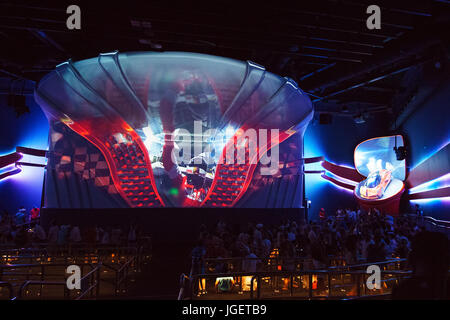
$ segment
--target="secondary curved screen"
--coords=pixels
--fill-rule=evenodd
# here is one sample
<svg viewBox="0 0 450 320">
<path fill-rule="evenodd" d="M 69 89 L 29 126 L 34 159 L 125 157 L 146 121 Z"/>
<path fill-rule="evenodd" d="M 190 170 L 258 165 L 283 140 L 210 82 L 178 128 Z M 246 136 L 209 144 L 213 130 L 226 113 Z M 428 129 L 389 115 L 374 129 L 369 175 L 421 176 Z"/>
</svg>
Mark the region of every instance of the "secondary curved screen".
<svg viewBox="0 0 450 320">
<path fill-rule="evenodd" d="M 405 160 L 397 160 L 397 155 L 393 147 L 399 148 L 404 146 L 403 136 L 399 135 L 395 136 L 388 136 L 373 138 L 362 142 L 355 148 L 354 157 L 355 167 L 359 173 L 367 177 L 369 176 L 371 172 L 382 170 L 387 170 L 391 172 L 392 177 L 404 181 L 406 172 Z"/>
</svg>

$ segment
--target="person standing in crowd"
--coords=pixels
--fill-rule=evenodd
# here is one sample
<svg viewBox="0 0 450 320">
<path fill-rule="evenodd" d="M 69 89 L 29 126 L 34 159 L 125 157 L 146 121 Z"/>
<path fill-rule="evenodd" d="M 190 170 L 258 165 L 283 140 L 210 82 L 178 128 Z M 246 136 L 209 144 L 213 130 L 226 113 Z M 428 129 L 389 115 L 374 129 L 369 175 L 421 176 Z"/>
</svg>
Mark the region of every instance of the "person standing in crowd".
<svg viewBox="0 0 450 320">
<path fill-rule="evenodd" d="M 36 221 L 40 216 L 40 209 L 36 207 L 33 207 L 30 213 L 31 215 L 31 221 Z"/>
<path fill-rule="evenodd" d="M 25 247 L 28 245 L 29 241 L 29 234 L 27 228 L 23 225 L 19 226 L 19 227 L 15 236 L 15 244 L 20 247 Z"/>
<path fill-rule="evenodd" d="M 56 225 L 54 220 L 52 220 L 50 224 L 50 227 L 48 233 L 48 242 L 53 244 L 57 242 L 58 239 L 59 229 L 58 225 Z"/>
<path fill-rule="evenodd" d="M 326 219 L 326 213 L 324 208 L 321 208 L 319 212 L 319 218 L 321 222 L 324 222 Z"/>
<path fill-rule="evenodd" d="M 110 229 L 112 229 L 108 227 L 107 229 L 106 227 L 104 231 L 103 229 L 101 240 L 101 244 L 105 245 L 110 244 Z"/>
<path fill-rule="evenodd" d="M 18 211 L 15 215 L 15 225 L 17 226 L 25 224 L 27 219 L 27 214 L 26 209 L 22 206 L 21 206 Z"/>
<path fill-rule="evenodd" d="M 73 226 L 70 231 L 69 236 L 69 241 L 72 243 L 78 243 L 82 241 L 80 230 L 78 226 Z"/>
<path fill-rule="evenodd" d="M 120 244 L 122 235 L 122 229 L 117 225 L 112 229 L 111 233 L 111 237 L 110 239 L 111 243 L 116 245 Z"/>
<path fill-rule="evenodd" d="M 63 245 L 67 244 L 68 237 L 69 235 L 69 231 L 71 227 L 70 225 L 61 225 L 61 226 L 58 233 L 57 242 L 58 245 Z"/>
<path fill-rule="evenodd" d="M 251 252 L 249 248 L 247 248 L 247 253 L 242 261 L 242 272 L 256 272 L 257 270 L 257 264 L 261 261 L 259 261 L 257 256 L 252 252 Z"/>
<path fill-rule="evenodd" d="M 415 204 L 415 212 L 416 216 L 419 221 L 423 222 L 423 219 L 424 213 L 422 209 L 419 204 Z"/>
<path fill-rule="evenodd" d="M 45 231 L 40 224 L 36 223 L 35 228 L 34 226 L 33 238 L 34 238 L 33 240 L 37 242 L 45 242 L 45 241 L 47 237 Z"/>
<path fill-rule="evenodd" d="M 137 235 L 136 228 L 133 222 L 130 226 L 129 232 L 128 233 L 128 237 L 127 239 L 129 244 L 132 244 L 136 242 L 137 240 Z"/>
</svg>

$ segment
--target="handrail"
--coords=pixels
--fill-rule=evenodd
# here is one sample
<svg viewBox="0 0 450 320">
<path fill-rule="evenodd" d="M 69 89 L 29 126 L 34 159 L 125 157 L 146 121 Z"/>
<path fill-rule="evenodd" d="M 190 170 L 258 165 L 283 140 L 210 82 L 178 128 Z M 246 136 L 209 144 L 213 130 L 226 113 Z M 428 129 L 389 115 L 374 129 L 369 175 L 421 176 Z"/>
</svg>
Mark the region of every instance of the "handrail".
<svg viewBox="0 0 450 320">
<path fill-rule="evenodd" d="M 55 268 L 65 268 L 72 264 L 79 265 L 82 269 L 82 274 L 84 266 L 89 266 L 91 270 L 80 280 L 84 283 L 88 283 L 86 290 L 83 291 L 77 299 L 85 298 L 89 293 L 93 297 L 99 295 L 100 282 L 109 280 L 100 276 L 100 268 L 106 268 L 112 270 L 115 274 L 115 278 L 112 283 L 115 288 L 115 294 L 118 294 L 123 284 L 127 285 L 130 274 L 130 270 L 139 270 L 139 264 L 144 260 L 139 256 L 149 252 L 144 245 L 128 246 L 124 247 L 102 246 L 94 247 L 91 245 L 84 248 L 82 244 L 78 244 L 70 248 L 67 246 L 59 247 L 58 254 L 65 252 L 73 253 L 69 256 L 50 255 L 52 248 L 17 248 L 0 251 L 0 262 L 2 258 L 7 264 L 0 264 L 0 280 L 4 277 L 12 278 L 15 283 L 20 283 L 24 290 L 29 286 L 40 285 L 42 295 L 42 287 L 46 285 L 51 285 L 55 286 L 65 284 L 65 282 L 59 281 L 45 281 L 46 278 L 51 279 L 59 279 L 59 277 L 64 277 L 65 273 L 54 272 Z M 116 254 L 118 259 L 111 262 L 119 264 L 115 267 L 106 263 L 102 263 L 103 256 L 107 257 L 112 253 Z M 8 258 L 17 258 L 26 262 L 28 258 L 30 263 L 8 263 L 13 261 Z M 12 285 L 9 281 L 0 286 L 11 287 L 10 293 L 12 291 Z M 21 252 L 32 253 L 24 255 L 16 255 Z M 65 290 L 64 297 L 66 298 L 70 296 Z M 33 259 L 42 259 L 42 261 L 33 261 Z M 90 256 L 95 260 L 89 259 L 85 259 Z M 50 257 L 53 261 L 46 261 Z M 19 295 L 23 295 L 22 291 Z"/>
<path fill-rule="evenodd" d="M 177 300 L 183 300 L 185 289 L 186 291 L 186 282 L 192 280 L 187 275 L 183 273 L 180 277 L 180 288 Z"/>
<path fill-rule="evenodd" d="M 42 285 L 40 286 L 46 285 L 50 285 L 59 286 L 57 285 L 63 286 L 64 290 L 64 296 L 67 297 L 69 296 L 67 285 L 65 281 L 44 281 L 26 280 L 20 287 L 18 293 L 17 299 L 22 299 L 23 297 L 23 293 L 24 289 L 32 285 Z"/>
<path fill-rule="evenodd" d="M 266 267 L 275 266 L 283 264 L 293 264 L 304 263 L 312 260 L 309 258 L 304 257 L 286 258 L 279 257 L 275 258 L 254 258 L 236 257 L 234 258 L 209 258 L 205 259 L 205 265 L 219 263 L 233 262 L 236 264 L 241 264 L 244 260 L 249 261 L 258 261 Z M 326 269 L 344 269 L 366 267 L 372 265 L 382 265 L 396 263 L 406 262 L 408 259 L 392 259 L 390 260 L 381 261 L 375 262 L 369 262 L 357 264 L 349 265 L 342 265 L 330 266 Z M 339 256 L 331 256 L 328 260 L 341 260 L 343 261 L 346 260 Z M 230 272 L 236 272 L 235 270 Z"/>
<path fill-rule="evenodd" d="M 430 216 L 420 216 L 416 214 L 407 214 L 406 217 L 415 220 L 419 220 L 423 223 L 424 222 L 430 223 L 435 226 L 447 229 L 450 229 L 450 221 L 446 220 L 441 220 L 434 218 Z"/>
<path fill-rule="evenodd" d="M 328 270 L 337 269 L 350 269 L 363 267 L 367 267 L 373 265 L 382 265 L 394 263 L 406 262 L 408 260 L 404 258 L 400 259 L 395 259 L 383 261 L 375 262 L 369 262 L 361 264 L 348 265 L 344 266 L 333 266 L 328 268 Z"/>
<path fill-rule="evenodd" d="M 91 293 L 91 299 L 93 295 L 91 290 L 96 289 L 95 294 L 97 298 L 99 294 L 100 276 L 100 269 L 102 265 L 100 262 L 96 267 L 80 279 L 80 283 L 84 283 L 82 282 L 89 278 L 91 279 L 90 287 L 87 288 L 87 289 L 80 293 L 80 295 L 74 300 L 79 300 L 83 297 L 88 293 Z M 97 277 L 95 277 L 91 275 L 95 275 Z"/>
<path fill-rule="evenodd" d="M 129 273 L 129 267 L 134 264 L 138 262 L 137 261 L 136 257 L 131 257 L 131 258 L 127 260 L 127 261 L 116 268 L 112 266 L 107 263 L 103 263 L 103 266 L 115 272 L 115 294 L 117 295 L 120 291 L 121 284 L 125 281 L 125 286 L 127 286 L 127 282 Z"/>
<path fill-rule="evenodd" d="M 199 279 L 214 279 L 222 277 L 231 277 L 235 278 L 252 276 L 250 283 L 250 299 L 254 299 L 254 282 L 257 281 L 257 294 L 256 299 L 260 299 L 260 279 L 262 278 L 278 276 L 276 277 L 290 278 L 290 290 L 292 295 L 293 277 L 302 276 L 308 276 L 309 280 L 308 299 L 313 299 L 312 278 L 313 275 L 328 275 L 330 282 L 330 275 L 355 275 L 357 279 L 358 296 L 361 296 L 360 287 L 362 275 L 367 275 L 366 270 L 355 270 L 351 271 L 335 270 L 306 270 L 304 271 L 284 271 L 262 272 L 246 272 L 226 273 L 204 274 L 194 275 L 190 280 L 191 289 L 190 294 L 191 300 L 194 295 L 193 291 L 195 287 L 193 284 L 197 283 Z M 398 278 L 400 276 L 410 276 L 413 271 L 397 270 L 381 270 L 381 274 L 394 275 Z M 334 298 L 335 296 L 329 295 L 326 298 Z M 342 298 L 342 296 L 336 296 L 338 298 Z"/>
<path fill-rule="evenodd" d="M 0 287 L 3 288 L 7 288 L 9 293 L 9 299 L 12 300 L 13 298 L 13 289 L 11 283 L 7 282 L 0 281 Z"/>
<path fill-rule="evenodd" d="M 97 266 L 90 271 L 79 280 L 82 285 L 85 281 L 90 280 L 89 287 L 80 292 L 80 294 L 74 299 L 79 300 L 85 296 L 86 294 L 91 293 L 91 299 L 93 296 L 93 289 L 96 289 L 95 296 L 98 297 L 99 289 L 99 282 L 100 274 L 99 272 L 102 264 L 98 264 Z M 70 294 L 66 281 L 46 281 L 26 280 L 19 288 L 17 299 L 22 299 L 24 296 L 24 290 L 30 286 L 35 285 L 40 285 L 41 287 L 45 285 L 64 286 L 64 296 L 69 299 Z"/>
<path fill-rule="evenodd" d="M 424 216 L 423 219 L 426 220 L 431 223 L 436 226 L 442 227 L 443 228 L 450 229 L 450 221 L 440 220 L 434 218 L 430 216 Z M 432 220 L 430 221 L 427 220 Z"/>
<path fill-rule="evenodd" d="M 254 258 L 240 257 L 216 258 L 208 258 L 204 259 L 204 265 L 210 265 L 216 263 L 223 263 L 232 262 L 237 265 L 242 263 L 244 261 L 255 261 L 259 262 L 263 265 L 268 266 L 276 266 L 281 264 L 294 263 L 303 263 L 312 261 L 312 257 L 301 257 L 303 256 L 295 257 L 282 257 L 266 257 L 262 258 L 258 257 Z M 338 256 L 328 256 L 327 259 L 331 264 L 331 261 L 345 261 L 344 257 Z"/>
</svg>

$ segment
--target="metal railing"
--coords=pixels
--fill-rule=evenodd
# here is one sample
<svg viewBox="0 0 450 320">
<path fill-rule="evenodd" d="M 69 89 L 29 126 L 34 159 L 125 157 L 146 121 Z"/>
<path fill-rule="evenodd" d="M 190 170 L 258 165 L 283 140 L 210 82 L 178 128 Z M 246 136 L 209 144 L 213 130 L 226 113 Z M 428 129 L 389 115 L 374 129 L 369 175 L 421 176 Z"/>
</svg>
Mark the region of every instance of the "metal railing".
<svg viewBox="0 0 450 320">
<path fill-rule="evenodd" d="M 284 283 L 288 283 L 292 286 L 286 290 L 293 291 L 295 277 L 309 277 L 307 284 L 310 289 L 310 294 L 302 298 L 312 298 L 312 276 L 328 277 L 328 293 L 325 298 L 333 298 L 332 291 L 332 282 L 342 282 L 342 285 L 337 285 L 337 287 L 355 287 L 356 291 L 353 297 L 361 297 L 361 290 L 362 278 L 367 277 L 366 268 L 371 265 L 376 265 L 380 266 L 382 274 L 397 275 L 388 279 L 384 279 L 384 284 L 388 281 L 399 281 L 399 275 L 409 275 L 411 271 L 398 270 L 405 265 L 407 259 L 390 259 L 392 260 L 350 265 L 338 264 L 325 270 L 280 270 L 249 272 L 235 272 L 193 274 L 192 270 L 189 276 L 182 274 L 180 280 L 180 289 L 178 299 L 182 300 L 187 297 L 194 298 L 197 296 L 194 292 L 197 288 L 202 287 L 200 291 L 204 291 L 206 285 L 206 279 L 217 281 L 217 279 L 224 278 L 230 278 L 237 279 L 238 292 L 242 295 L 243 291 L 242 279 L 252 277 L 251 283 L 250 296 L 249 298 L 253 298 L 253 283 L 256 279 L 257 281 L 270 275 L 283 279 Z M 350 283 L 345 283 L 345 276 L 350 277 Z M 205 283 L 199 284 L 199 280 Z M 258 282 L 256 288 L 260 287 Z M 323 295 L 317 298 L 324 298 Z"/>
<path fill-rule="evenodd" d="M 390 259 L 390 260 L 375 262 L 369 262 L 357 264 L 348 265 L 344 265 L 328 267 L 327 269 L 330 270 L 350 270 L 365 269 L 370 266 L 373 265 L 377 265 L 384 268 L 392 267 L 397 270 L 402 270 L 405 265 L 406 265 L 407 261 L 407 259 Z"/>
<path fill-rule="evenodd" d="M 65 271 L 68 265 L 66 264 L 30 264 L 20 265 L 0 265 L 0 279 L 4 279 L 8 281 L 0 282 L 0 287 L 7 287 L 10 291 L 10 298 L 14 297 L 13 288 L 15 283 L 20 284 L 17 295 L 17 299 L 22 299 L 28 294 L 27 290 L 31 287 L 39 287 L 36 293 L 38 297 L 44 297 L 43 291 L 44 287 L 52 286 L 55 287 L 59 286 L 64 288 L 63 298 L 68 299 L 71 295 L 66 286 L 65 275 Z M 81 291 L 73 291 L 79 294 L 74 299 L 88 298 L 92 299 L 100 297 L 100 282 L 108 282 L 113 286 L 115 296 L 123 290 L 127 288 L 131 273 L 137 270 L 136 260 L 138 261 L 136 257 L 132 257 L 124 263 L 118 266 L 106 265 L 101 263 L 93 265 L 91 264 L 80 264 L 81 274 L 84 274 L 80 280 L 81 284 Z M 101 274 L 106 269 L 112 270 L 114 274 L 111 280 Z M 85 275 L 85 267 L 90 268 Z M 58 297 L 57 293 L 53 298 Z"/>
<path fill-rule="evenodd" d="M 99 296 L 100 284 L 100 273 L 101 263 L 91 270 L 80 279 L 81 289 L 74 291 L 76 294 L 72 299 L 79 300 L 89 295 L 89 299 L 97 298 Z M 29 288 L 33 286 L 40 286 L 40 295 L 41 299 L 45 297 L 42 294 L 42 290 L 44 286 L 57 286 L 62 287 L 64 294 L 64 299 L 70 299 L 71 297 L 71 291 L 67 287 L 66 281 L 43 281 L 27 280 L 20 286 L 18 292 L 17 299 L 22 299 L 26 298 Z"/>
<path fill-rule="evenodd" d="M 250 258 L 242 257 L 220 258 L 208 258 L 204 259 L 205 273 L 211 272 L 212 273 L 219 273 L 224 272 L 221 270 L 226 270 L 232 272 L 244 271 L 242 269 L 243 262 L 247 262 L 254 261 L 258 266 L 258 271 L 275 271 L 281 269 L 300 270 L 310 268 L 313 259 L 305 257 L 296 257 L 290 258 L 282 257 L 278 257 L 268 258 Z M 327 265 L 334 266 L 340 266 L 345 265 L 345 259 L 340 256 L 329 256 L 327 259 Z M 195 268 L 191 267 L 191 271 Z"/>
<path fill-rule="evenodd" d="M 367 289 L 366 281 L 369 274 L 361 270 L 353 271 L 331 270 L 312 270 L 310 271 L 299 271 L 289 272 L 285 271 L 267 272 L 244 272 L 221 274 L 203 274 L 195 275 L 190 278 L 185 276 L 178 298 L 179 300 L 188 299 L 199 299 L 204 298 L 209 299 L 220 298 L 224 296 L 216 296 L 212 298 L 210 292 L 205 295 L 207 283 L 213 281 L 216 283 L 219 278 L 231 278 L 236 279 L 235 287 L 236 287 L 234 299 L 274 299 L 286 298 L 309 299 L 343 299 L 369 297 L 376 295 L 386 296 L 391 293 L 382 292 L 391 289 L 394 284 L 398 284 L 400 280 L 407 278 L 411 275 L 411 271 L 388 270 L 380 272 L 384 278 L 381 282 L 384 287 L 373 290 Z M 346 284 L 348 291 L 342 291 L 342 279 L 351 280 Z M 250 278 L 249 288 L 245 290 L 243 280 Z M 216 289 L 214 294 L 219 294 Z M 202 286 L 202 290 L 197 289 Z M 264 291 L 265 295 L 260 294 Z"/>
<path fill-rule="evenodd" d="M 66 246 L 63 250 L 59 250 L 53 256 L 45 246 L 41 248 L 4 248 L 0 256 L 0 280 L 4 283 L 3 287 L 11 290 L 9 296 L 14 296 L 13 289 L 19 286 L 17 297 L 22 296 L 31 288 L 40 287 L 36 294 L 43 297 L 43 286 L 54 287 L 66 285 L 61 279 L 65 279 L 65 270 L 69 265 L 76 264 L 81 268 L 81 274 L 85 274 L 85 268 L 89 267 L 86 275 L 82 277 L 83 284 L 89 281 L 88 291 L 82 294 L 81 298 L 98 297 L 100 292 L 99 282 L 107 283 L 111 285 L 102 286 L 102 291 L 108 295 L 114 291 L 115 296 L 128 287 L 131 274 L 139 271 L 145 257 L 150 257 L 151 253 L 142 246 L 124 247 L 101 246 L 96 248 L 88 247 L 79 244 L 71 247 L 69 251 Z M 67 292 L 63 293 L 62 297 L 67 298 Z"/>
<path fill-rule="evenodd" d="M 250 283 L 250 299 L 261 299 L 261 291 L 262 286 L 261 279 L 271 277 L 278 277 L 287 279 L 289 296 L 294 298 L 294 278 L 306 276 L 308 280 L 307 291 L 307 295 L 302 298 L 309 299 L 337 299 L 358 297 L 358 298 L 370 296 L 366 283 L 367 277 L 371 275 L 362 270 L 354 271 L 348 271 L 317 270 L 313 271 L 308 271 L 289 273 L 258 273 L 253 276 Z M 333 277 L 336 279 L 342 279 L 346 276 L 350 276 L 352 281 L 349 285 L 352 289 L 350 292 L 343 295 L 341 290 L 340 294 L 333 294 L 333 291 L 339 291 L 337 290 L 333 290 Z M 382 283 L 392 282 L 397 283 L 401 280 L 411 275 L 411 271 L 405 271 L 392 270 L 388 271 L 381 271 L 381 275 L 390 276 L 382 280 Z M 315 294 L 314 291 L 321 289 L 318 287 L 314 288 L 313 280 L 314 276 L 321 277 L 326 279 L 326 284 L 320 294 Z M 378 292 L 382 288 L 377 288 L 372 292 Z M 255 286 L 256 288 L 256 298 L 254 294 Z M 338 285 L 335 289 L 341 289 Z M 325 291 L 328 294 L 321 294 Z"/>
<path fill-rule="evenodd" d="M 112 270 L 115 274 L 113 286 L 114 286 L 115 295 L 118 295 L 121 291 L 126 289 L 128 287 L 130 275 L 133 272 L 139 272 L 140 262 L 137 256 L 130 258 L 127 262 L 117 267 L 106 263 L 103 264 L 104 267 L 110 270 Z"/>
<path fill-rule="evenodd" d="M 13 299 L 14 295 L 13 294 L 13 290 L 12 285 L 8 282 L 4 282 L 0 281 L 0 287 L 2 290 L 6 288 L 8 291 L 8 296 L 9 300 Z"/>
</svg>

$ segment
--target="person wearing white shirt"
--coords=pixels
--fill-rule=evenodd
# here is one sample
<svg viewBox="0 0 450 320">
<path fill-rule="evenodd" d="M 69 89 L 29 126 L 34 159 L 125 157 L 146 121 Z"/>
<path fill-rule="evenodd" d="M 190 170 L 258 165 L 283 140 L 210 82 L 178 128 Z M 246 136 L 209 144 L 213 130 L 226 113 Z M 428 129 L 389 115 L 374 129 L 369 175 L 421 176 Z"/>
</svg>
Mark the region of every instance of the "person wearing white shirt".
<svg viewBox="0 0 450 320">
<path fill-rule="evenodd" d="M 42 242 L 46 240 L 46 234 L 44 229 L 38 224 L 36 224 L 35 227 L 34 231 L 34 235 L 36 240 Z"/>
<path fill-rule="evenodd" d="M 49 229 L 48 234 L 48 242 L 51 243 L 56 243 L 58 238 L 59 231 L 59 227 L 56 225 L 55 225 L 52 223 Z"/>
<path fill-rule="evenodd" d="M 74 226 L 70 232 L 69 238 L 70 242 L 81 242 L 81 237 L 80 230 L 78 226 Z"/>
</svg>

